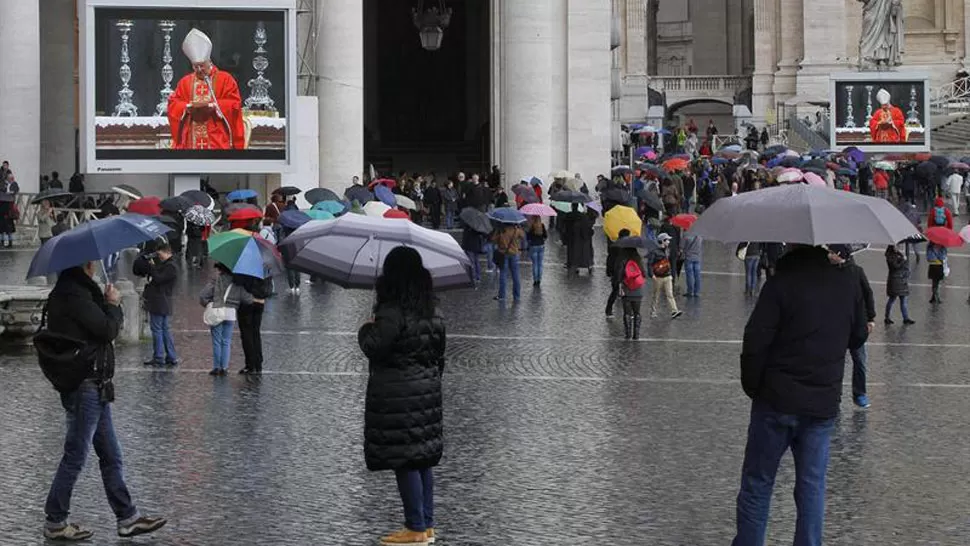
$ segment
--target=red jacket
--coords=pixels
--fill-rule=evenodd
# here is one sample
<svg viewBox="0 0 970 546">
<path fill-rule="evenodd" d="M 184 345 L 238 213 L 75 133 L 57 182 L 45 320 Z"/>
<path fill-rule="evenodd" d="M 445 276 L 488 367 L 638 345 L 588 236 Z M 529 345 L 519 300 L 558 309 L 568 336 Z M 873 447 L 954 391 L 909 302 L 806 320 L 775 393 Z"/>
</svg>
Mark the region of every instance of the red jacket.
<svg viewBox="0 0 970 546">
<path fill-rule="evenodd" d="M 880 190 L 887 190 L 889 186 L 889 176 L 887 172 L 880 170 L 876 170 L 874 174 L 873 179 L 875 189 Z"/>
<path fill-rule="evenodd" d="M 951 211 L 946 206 L 943 199 L 939 197 L 937 197 L 932 208 L 928 211 L 927 218 L 927 227 L 945 227 L 952 230 L 953 228 L 953 220 Z M 942 208 L 945 216 L 945 222 L 943 225 L 936 223 L 936 208 Z"/>
</svg>

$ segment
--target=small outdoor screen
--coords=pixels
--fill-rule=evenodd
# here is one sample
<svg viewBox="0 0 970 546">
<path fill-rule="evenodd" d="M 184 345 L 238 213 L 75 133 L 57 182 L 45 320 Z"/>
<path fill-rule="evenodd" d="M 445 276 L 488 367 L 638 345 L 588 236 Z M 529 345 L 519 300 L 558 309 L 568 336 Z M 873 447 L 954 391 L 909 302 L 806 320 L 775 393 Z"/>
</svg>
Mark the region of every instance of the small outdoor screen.
<svg viewBox="0 0 970 546">
<path fill-rule="evenodd" d="M 143 9 L 98 7 L 94 8 L 94 114 L 87 119 L 94 125 L 95 160 L 287 160 L 288 73 L 287 58 L 287 12 L 283 10 L 261 10 Z"/>
<path fill-rule="evenodd" d="M 855 146 L 873 151 L 901 151 L 926 148 L 929 144 L 929 117 L 926 107 L 926 93 L 925 80 L 894 80 L 883 78 L 868 80 L 835 80 L 834 85 L 834 94 L 832 98 L 834 123 L 833 146 L 837 148 Z"/>
</svg>

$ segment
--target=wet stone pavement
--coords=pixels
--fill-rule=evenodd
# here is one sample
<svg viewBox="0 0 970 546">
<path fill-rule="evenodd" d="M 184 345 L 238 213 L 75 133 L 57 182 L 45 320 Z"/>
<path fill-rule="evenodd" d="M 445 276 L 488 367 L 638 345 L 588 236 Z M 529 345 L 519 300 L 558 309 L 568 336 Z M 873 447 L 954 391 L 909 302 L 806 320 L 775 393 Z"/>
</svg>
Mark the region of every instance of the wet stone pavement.
<svg viewBox="0 0 970 546">
<path fill-rule="evenodd" d="M 523 267 L 523 300 L 518 305 L 494 303 L 497 282 L 491 276 L 480 289 L 446 293 L 440 302 L 449 327 L 446 381 L 446 453 L 436 473 L 436 508 L 441 545 L 728 545 L 733 535 L 734 507 L 749 407 L 738 381 L 739 339 L 752 302 L 744 299 L 742 268 L 728 247 L 707 244 L 701 299 L 680 302 L 686 313 L 680 320 L 646 320 L 641 342 L 623 342 L 621 320 L 605 321 L 602 308 L 609 288 L 601 266 L 590 276 L 566 277 L 561 247 L 549 246 L 542 290 L 532 290 L 530 268 Z M 392 474 L 366 472 L 361 449 L 366 363 L 356 346 L 355 329 L 369 317 L 372 293 L 306 284 L 301 297 L 283 294 L 271 301 L 263 324 L 267 372 L 260 378 L 209 378 L 211 348 L 195 297 L 201 285 L 200 273 L 185 272 L 174 327 L 183 365 L 174 371 L 142 368 L 149 345 L 120 347 L 115 420 L 124 450 L 128 482 L 142 511 L 171 518 L 167 528 L 142 543 L 159 545 L 314 544 L 366 545 L 403 522 Z M 881 314 L 870 347 L 870 410 L 853 409 L 848 388 L 833 441 L 828 483 L 826 545 L 965 545 L 970 543 L 970 396 L 970 305 L 970 257 L 954 255 L 943 307 L 931 310 L 924 262 L 915 271 L 911 309 L 916 326 L 882 325 L 886 269 L 880 251 L 870 251 L 859 258 L 874 283 Z M 0 544 L 41 544 L 42 507 L 63 441 L 63 410 L 29 352 L 6 347 L 0 358 Z M 94 544 L 129 543 L 116 537 L 93 453 L 75 491 L 72 519 L 95 528 Z M 794 528 L 793 467 L 787 455 L 777 481 L 768 545 L 790 544 Z M 20 282 L 31 257 L 30 251 L 0 252 L 0 284 Z M 242 359 L 237 333 L 233 350 L 233 373 Z M 606 255 L 598 240 L 597 259 L 601 265 Z"/>
</svg>

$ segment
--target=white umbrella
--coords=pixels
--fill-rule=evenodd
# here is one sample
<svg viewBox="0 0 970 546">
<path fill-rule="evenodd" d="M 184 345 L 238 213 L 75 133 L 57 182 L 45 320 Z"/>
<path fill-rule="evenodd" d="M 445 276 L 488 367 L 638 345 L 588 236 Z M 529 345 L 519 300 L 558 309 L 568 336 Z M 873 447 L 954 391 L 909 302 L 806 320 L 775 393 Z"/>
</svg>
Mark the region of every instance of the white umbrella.
<svg viewBox="0 0 970 546">
<path fill-rule="evenodd" d="M 141 199 L 143 196 L 139 190 L 131 186 L 122 184 L 123 185 L 118 185 L 111 188 L 114 192 L 127 197 L 134 200 Z"/>
<path fill-rule="evenodd" d="M 392 208 L 380 201 L 368 201 L 363 207 L 364 214 L 367 216 L 372 217 L 382 218 L 387 211 Z"/>
<path fill-rule="evenodd" d="M 557 179 L 557 178 L 562 179 L 568 178 L 573 175 L 568 171 L 560 169 L 549 174 L 550 178 Z"/>
<path fill-rule="evenodd" d="M 397 206 L 405 209 L 414 211 L 418 209 L 416 203 L 411 199 L 402 195 L 398 194 L 394 196 Z"/>
<path fill-rule="evenodd" d="M 287 237 L 280 248 L 288 267 L 317 276 L 346 288 L 372 288 L 381 273 L 384 260 L 389 252 L 399 246 L 407 246 L 419 251 L 424 266 L 431 273 L 434 289 L 439 290 L 472 286 L 471 263 L 466 254 L 454 238 L 446 234 L 427 229 L 408 221 L 352 215 L 345 215 L 335 220 L 324 222 L 309 222 Z"/>
<path fill-rule="evenodd" d="M 778 175 L 776 179 L 779 183 L 786 184 L 799 181 L 803 179 L 803 173 L 797 170 L 792 170 L 786 171 Z"/>
<path fill-rule="evenodd" d="M 907 218 L 886 200 L 807 184 L 793 184 L 764 189 L 718 200 L 713 206 L 705 211 L 691 228 L 690 233 L 711 240 L 734 243 L 748 241 L 796 243 L 813 245 L 865 243 L 876 244 L 895 244 L 920 233 Z"/>
</svg>

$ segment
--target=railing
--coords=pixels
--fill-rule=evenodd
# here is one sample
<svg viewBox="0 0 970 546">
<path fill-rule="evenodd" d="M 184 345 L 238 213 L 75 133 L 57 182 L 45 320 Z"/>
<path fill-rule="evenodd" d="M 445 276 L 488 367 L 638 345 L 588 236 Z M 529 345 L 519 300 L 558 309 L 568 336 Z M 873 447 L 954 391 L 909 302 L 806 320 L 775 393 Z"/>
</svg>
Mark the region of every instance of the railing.
<svg viewBox="0 0 970 546">
<path fill-rule="evenodd" d="M 105 192 L 103 193 L 92 193 L 76 194 L 72 197 L 59 198 L 59 206 L 53 208 L 55 217 L 69 228 L 73 228 L 80 224 L 96 218 L 101 209 L 95 208 L 86 208 L 85 204 L 92 203 L 99 204 L 110 197 L 119 208 L 123 208 L 129 199 L 114 192 Z M 20 220 L 16 223 L 18 239 L 22 241 L 34 242 L 38 240 L 37 233 L 37 221 L 40 210 L 40 204 L 31 204 L 32 200 L 40 194 L 34 193 L 18 193 L 15 198 L 15 203 L 20 212 Z"/>
<path fill-rule="evenodd" d="M 747 76 L 659 76 L 650 78 L 650 84 L 653 89 L 663 92 L 694 92 L 732 94 L 750 85 L 751 78 Z"/>
<path fill-rule="evenodd" d="M 930 107 L 931 113 L 945 115 L 970 113 L 970 78 L 966 77 L 957 79 L 942 86 L 930 90 Z"/>
<path fill-rule="evenodd" d="M 821 150 L 829 148 L 829 141 L 826 140 L 803 120 L 799 119 L 794 112 L 789 116 L 788 123 L 789 130 L 793 132 L 811 149 Z"/>
<path fill-rule="evenodd" d="M 679 22 L 673 22 L 657 23 L 656 28 L 657 36 L 659 40 L 679 40 L 692 37 L 693 33 L 692 26 L 692 22 L 688 21 L 683 21 Z"/>
</svg>

